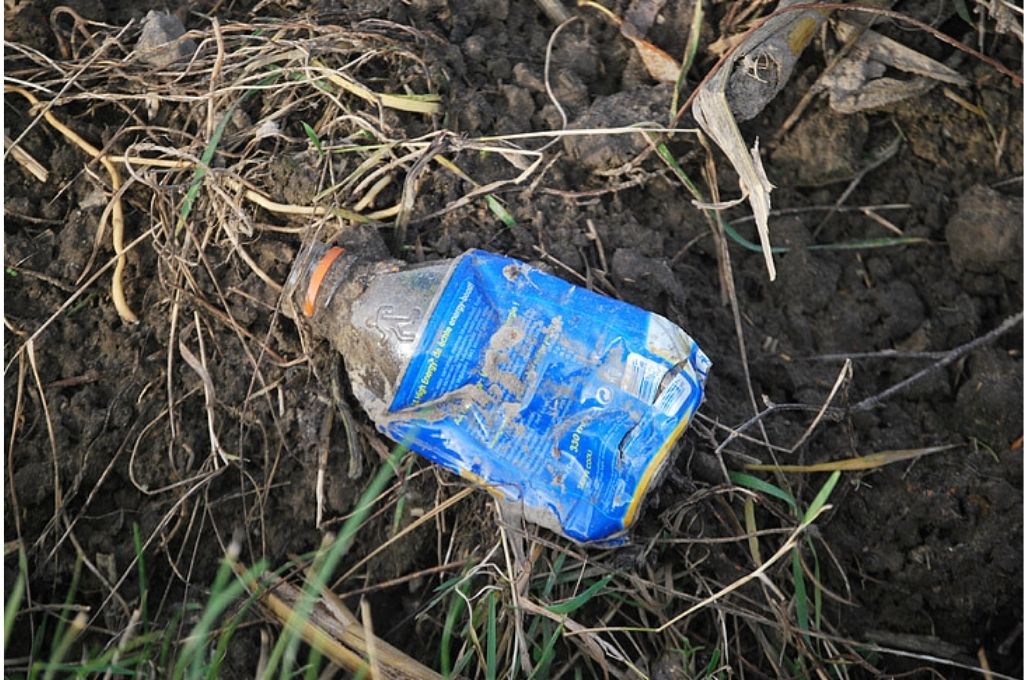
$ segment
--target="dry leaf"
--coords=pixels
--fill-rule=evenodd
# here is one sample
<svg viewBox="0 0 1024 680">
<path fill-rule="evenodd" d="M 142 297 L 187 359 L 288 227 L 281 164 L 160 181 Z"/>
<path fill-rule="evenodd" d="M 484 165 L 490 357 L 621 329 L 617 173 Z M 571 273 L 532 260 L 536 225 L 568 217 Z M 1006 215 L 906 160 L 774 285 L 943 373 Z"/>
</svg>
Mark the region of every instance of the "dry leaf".
<svg viewBox="0 0 1024 680">
<path fill-rule="evenodd" d="M 857 38 L 855 33 L 862 28 L 850 22 L 842 21 L 836 27 L 837 35 L 844 41 L 858 39 L 857 43 L 832 71 L 821 78 L 819 84 L 828 90 L 831 109 L 841 113 L 850 113 L 880 107 L 930 91 L 939 81 L 963 86 L 967 81 L 951 68 L 874 31 L 866 30 Z M 918 76 L 907 81 L 882 76 L 888 67 Z"/>
<path fill-rule="evenodd" d="M 631 39 L 635 46 L 648 72 L 655 80 L 665 83 L 675 83 L 679 76 L 681 68 L 678 62 L 661 49 L 642 39 Z"/>
<path fill-rule="evenodd" d="M 676 83 L 682 67 L 676 60 L 663 50 L 644 39 L 633 25 L 627 21 L 623 21 L 620 25 L 620 30 L 623 36 L 630 40 L 634 45 L 649 74 L 657 81 L 665 83 Z"/>
<path fill-rule="evenodd" d="M 748 151 L 736 121 L 748 120 L 758 115 L 788 81 L 796 61 L 827 14 L 823 11 L 804 10 L 773 15 L 754 31 L 750 32 L 710 79 L 702 86 L 694 100 L 693 113 L 698 123 L 723 151 L 738 174 L 754 215 L 770 281 L 775 279 L 776 271 L 770 245 L 768 219 L 772 186 L 767 177 L 756 144 Z M 780 3 L 780 8 L 794 4 L 793 0 Z"/>
</svg>

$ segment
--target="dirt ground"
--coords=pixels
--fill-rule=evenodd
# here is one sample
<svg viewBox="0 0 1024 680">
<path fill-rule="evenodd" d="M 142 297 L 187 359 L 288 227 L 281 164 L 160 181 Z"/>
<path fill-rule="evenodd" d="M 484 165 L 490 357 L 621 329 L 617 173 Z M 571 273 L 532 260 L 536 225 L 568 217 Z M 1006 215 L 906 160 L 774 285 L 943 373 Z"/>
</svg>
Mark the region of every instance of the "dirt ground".
<svg viewBox="0 0 1024 680">
<path fill-rule="evenodd" d="M 863 644 L 863 673 L 969 678 L 981 666 L 1014 678 L 1022 675 L 1022 337 L 1020 323 L 867 408 L 846 410 L 948 357 L 947 352 L 986 334 L 1022 310 L 1022 91 L 1008 77 L 922 32 L 882 21 L 879 30 L 942 62 L 953 57 L 968 86 L 937 85 L 922 95 L 874 110 L 842 116 L 816 96 L 788 132 L 779 131 L 830 59 L 818 37 L 801 57 L 790 83 L 759 117 L 740 126 L 748 142 L 758 139 L 772 191 L 778 280 L 769 282 L 761 255 L 712 229 L 704 213 L 640 136 L 567 137 L 544 149 L 542 165 L 522 183 L 506 182 L 523 171 L 501 155 L 466 146 L 486 136 L 562 129 L 562 116 L 545 87 L 546 55 L 555 25 L 533 2 L 450 0 L 243 3 L 203 0 L 180 6 L 181 17 L 212 64 L 211 16 L 221 23 L 289 20 L 359 32 L 368 61 L 358 73 L 380 91 L 439 93 L 442 113 L 430 117 L 385 109 L 378 123 L 395 140 L 451 130 L 439 148 L 465 176 L 431 165 L 421 172 L 405 228 L 381 227 L 397 255 L 413 262 L 454 256 L 472 247 L 508 254 L 669 317 L 695 336 L 714 363 L 702 411 L 636 527 L 636 547 L 592 557 L 620 573 L 676 566 L 723 586 L 755 568 L 744 541 L 711 546 L 698 570 L 672 539 L 743 534 L 743 498 L 722 474 L 750 462 L 810 464 L 887 451 L 950 446 L 932 454 L 871 470 L 845 473 L 812 533 L 821 559 L 823 633 Z M 152 605 L 166 623 L 204 593 L 232 536 L 242 542 L 242 560 L 281 562 L 317 548 L 324 530 L 338 528 L 388 448 L 347 391 L 343 367 L 278 311 L 277 292 L 236 253 L 239 242 L 265 276 L 283 283 L 310 219 L 245 205 L 241 216 L 224 207 L 230 185 L 201 190 L 185 232 L 199 247 L 178 252 L 173 232 L 192 174 L 139 174 L 124 192 L 125 243 L 154 230 L 127 254 L 124 292 L 140 323 L 124 324 L 111 301 L 110 269 L 88 280 L 114 257 L 109 230 L 97 242 L 97 226 L 110 200 L 109 178 L 101 166 L 30 112 L 26 98 L 8 92 L 4 107 L 5 134 L 49 170 L 41 182 L 8 152 L 4 161 L 5 583 L 15 580 L 19 545 L 29 557 L 31 603 L 10 641 L 7 658 L 26 659 L 49 604 L 64 602 L 79 557 L 86 560 L 76 598 L 90 610 L 97 633 L 120 630 L 140 597 L 133 530 L 143 545 Z M 53 111 L 82 137 L 116 155 L 143 141 L 199 157 L 222 111 L 208 113 L 209 75 L 176 81 L 173 74 L 115 65 L 133 47 L 143 15 L 164 3 L 72 1 L 80 22 L 47 0 L 5 5 L 5 82 L 40 82 L 39 98 L 67 97 Z M 422 662 L 435 667 L 441 614 L 415 614 L 447 575 L 445 563 L 483 559 L 498 525 L 485 494 L 477 493 L 395 542 L 337 589 L 346 594 L 399 578 L 399 585 L 371 590 L 376 631 Z M 551 41 L 548 78 L 571 128 L 667 123 L 672 86 L 654 83 L 620 30 L 596 10 L 572 7 L 579 17 Z M 347 143 L 354 137 L 322 111 L 256 94 L 234 109 L 212 167 L 233 170 L 281 204 L 312 205 L 359 160 L 326 161 L 301 124 L 324 130 L 318 143 Z M 1019 71 L 1021 43 L 1010 34 L 977 33 L 954 4 L 895 2 L 896 7 Z M 453 493 L 460 481 L 411 458 L 396 491 L 408 510 L 395 523 L 404 527 Z M 729 3 L 708 3 L 700 49 L 682 100 L 716 62 L 708 46 L 770 11 L 770 4 L 751 3 L 747 20 Z M 693 3 L 665 4 L 647 37 L 671 55 L 683 54 Z M 667 144 L 688 174 L 707 188 L 709 156 L 693 134 L 678 133 Z M 379 514 L 360 534 L 342 572 L 394 535 L 392 514 Z M 260 637 L 256 626 L 242 630 L 225 674 L 251 677 Z M 825 475 L 759 473 L 809 503 Z M 633 652 L 643 673 L 676 678 L 656 663 L 667 653 L 654 636 Z M 894 236 L 895 230 L 919 242 L 876 248 L 820 250 L 808 246 Z M 353 463 L 332 397 L 340 390 L 363 454 Z M 721 153 L 711 154 L 723 201 L 741 195 L 735 175 Z M 459 201 L 475 187 L 466 177 L 493 190 L 515 222 L 507 225 L 480 198 Z M 723 212 L 741 235 L 757 240 L 744 202 Z M 727 626 L 709 615 L 686 634 L 708 642 Z M 777 675 L 763 656 L 732 667 L 753 677 Z M 793 454 L 782 451 L 799 440 L 829 396 L 832 410 Z M 253 132 L 276 106 L 283 112 L 275 135 L 257 139 Z M 399 202 L 402 180 L 382 188 L 376 209 Z M 322 526 L 317 527 L 317 472 L 326 454 Z M 862 172 L 895 139 L 893 157 Z M 185 355 L 200 356 L 213 392 Z M 522 141 L 523 148 L 540 149 L 548 138 Z M 767 589 L 741 597 L 775 601 Z M 211 428 L 226 455 L 211 453 Z M 154 113 L 149 85 L 164 97 Z M 721 446 L 745 422 L 745 435 Z M 268 159 L 245 169 L 238 159 Z M 567 669 L 577 659 L 560 647 Z M 546 543 L 570 544 L 542 531 Z M 608 4 L 621 17 L 630 5 Z M 724 290 L 735 289 L 735 313 Z"/>
</svg>

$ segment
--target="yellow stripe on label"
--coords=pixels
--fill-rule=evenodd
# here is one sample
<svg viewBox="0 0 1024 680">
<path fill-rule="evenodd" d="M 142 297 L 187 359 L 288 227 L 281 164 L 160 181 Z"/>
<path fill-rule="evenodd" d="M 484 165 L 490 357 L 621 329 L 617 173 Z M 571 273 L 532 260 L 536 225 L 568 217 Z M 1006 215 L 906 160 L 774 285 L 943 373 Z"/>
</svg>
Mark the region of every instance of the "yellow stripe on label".
<svg viewBox="0 0 1024 680">
<path fill-rule="evenodd" d="M 636 518 L 650 484 L 674 445 L 687 427 L 692 411 L 684 417 L 670 435 L 651 462 L 644 471 L 634 493 L 633 498 L 627 510 L 624 520 L 624 527 L 629 528 Z"/>
<path fill-rule="evenodd" d="M 503 491 L 487 482 L 483 478 L 468 469 L 464 468 L 459 471 L 460 476 L 477 485 L 501 500 L 505 500 L 505 495 Z"/>
</svg>

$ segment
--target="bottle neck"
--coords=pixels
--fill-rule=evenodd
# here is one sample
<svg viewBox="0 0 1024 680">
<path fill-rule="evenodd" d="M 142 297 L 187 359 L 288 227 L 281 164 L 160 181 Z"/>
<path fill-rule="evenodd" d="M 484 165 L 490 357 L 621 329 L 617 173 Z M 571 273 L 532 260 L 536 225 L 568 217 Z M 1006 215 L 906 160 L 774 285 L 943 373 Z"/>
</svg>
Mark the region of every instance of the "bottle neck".
<svg viewBox="0 0 1024 680">
<path fill-rule="evenodd" d="M 342 247 L 329 245 L 318 241 L 310 241 L 302 246 L 297 254 L 290 274 L 284 286 L 282 310 L 287 316 L 296 320 L 303 318 L 315 326 L 322 325 L 322 321 L 338 287 L 347 276 L 354 260 L 353 256 Z"/>
</svg>

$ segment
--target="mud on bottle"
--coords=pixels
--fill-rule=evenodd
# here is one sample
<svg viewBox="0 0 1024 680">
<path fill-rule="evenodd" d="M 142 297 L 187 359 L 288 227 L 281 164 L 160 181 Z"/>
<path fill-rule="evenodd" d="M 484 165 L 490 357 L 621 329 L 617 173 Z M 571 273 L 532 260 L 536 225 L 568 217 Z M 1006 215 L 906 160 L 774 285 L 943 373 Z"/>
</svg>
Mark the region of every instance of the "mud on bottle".
<svg viewBox="0 0 1024 680">
<path fill-rule="evenodd" d="M 388 257 L 377 236 L 355 228 L 334 245 L 311 241 L 300 250 L 285 288 L 285 312 L 303 319 L 344 356 L 353 394 L 382 433 L 440 465 L 486 488 L 531 521 L 583 543 L 621 544 L 680 437 L 701 402 L 710 361 L 688 334 L 664 317 L 568 283 L 518 260 L 474 249 L 454 258 L 414 266 Z"/>
</svg>

